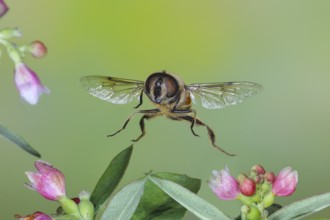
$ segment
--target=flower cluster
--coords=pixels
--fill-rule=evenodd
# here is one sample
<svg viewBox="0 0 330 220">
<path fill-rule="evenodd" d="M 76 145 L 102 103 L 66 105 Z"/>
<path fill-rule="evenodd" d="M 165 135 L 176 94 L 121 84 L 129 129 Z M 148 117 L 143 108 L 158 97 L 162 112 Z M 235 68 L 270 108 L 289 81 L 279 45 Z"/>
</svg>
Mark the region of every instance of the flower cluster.
<svg viewBox="0 0 330 220">
<path fill-rule="evenodd" d="M 44 57 L 47 53 L 47 49 L 45 45 L 40 41 L 35 41 L 29 44 L 18 46 L 10 40 L 16 37 L 20 37 L 22 35 L 20 31 L 16 28 L 4 28 L 0 30 L 0 43 L 5 47 L 8 54 L 11 59 L 14 63 L 15 68 L 14 73 L 14 81 L 17 89 L 19 93 L 23 100 L 32 105 L 38 104 L 39 96 L 43 93 L 49 93 L 49 90 L 44 86 L 42 84 L 37 74 L 26 65 L 23 60 L 27 52 L 33 56 L 33 57 L 38 58 Z M 9 10 L 7 6 L 3 0 L 0 0 L 0 18 Z"/>
<path fill-rule="evenodd" d="M 50 164 L 40 160 L 35 162 L 35 166 L 38 172 L 33 172 L 29 171 L 25 173 L 30 181 L 30 183 L 25 186 L 37 192 L 47 200 L 56 201 L 60 203 L 63 213 L 59 213 L 63 218 L 67 217 L 71 217 L 78 220 L 92 220 L 94 217 L 94 207 L 90 200 L 89 201 L 90 195 L 88 192 L 84 191 L 79 194 L 79 198 L 72 199 L 68 198 L 66 194 L 65 181 L 65 177 L 62 172 L 55 168 Z M 50 220 L 54 218 L 39 211 L 38 211 L 30 215 L 24 216 L 17 215 L 15 216 L 21 220 Z"/>
<path fill-rule="evenodd" d="M 217 171 L 213 171 L 211 180 L 209 182 L 210 187 L 217 197 L 223 200 L 231 200 L 238 199 L 244 204 L 241 210 L 243 219 L 263 219 L 268 215 L 265 209 L 274 203 L 275 197 L 282 196 L 290 196 L 295 191 L 298 181 L 298 173 L 290 167 L 287 167 L 281 170 L 277 176 L 272 172 L 266 172 L 264 168 L 260 165 L 256 165 L 251 168 L 249 175 L 241 174 L 236 178 L 230 175 L 229 169 L 226 166 L 224 170 Z"/>
</svg>

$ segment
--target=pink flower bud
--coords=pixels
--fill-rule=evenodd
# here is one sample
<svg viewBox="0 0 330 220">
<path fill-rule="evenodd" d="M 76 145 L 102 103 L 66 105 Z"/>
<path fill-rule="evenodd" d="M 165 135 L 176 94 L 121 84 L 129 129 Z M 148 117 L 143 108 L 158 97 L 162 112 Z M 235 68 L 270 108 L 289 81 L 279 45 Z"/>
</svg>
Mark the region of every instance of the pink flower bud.
<svg viewBox="0 0 330 220">
<path fill-rule="evenodd" d="M 17 63 L 15 67 L 15 72 L 14 79 L 16 87 L 19 92 L 21 97 L 27 102 L 32 105 L 34 105 L 38 103 L 39 97 L 42 93 L 49 93 L 49 90 L 41 84 L 41 82 L 36 73 L 35 73 L 30 69 L 23 63 Z"/>
<path fill-rule="evenodd" d="M 75 202 L 77 204 L 81 203 L 80 202 L 80 198 L 79 197 L 75 197 L 70 199 Z"/>
<path fill-rule="evenodd" d="M 253 171 L 257 171 L 255 172 L 259 175 L 262 174 L 262 175 L 266 173 L 265 169 L 260 165 L 258 164 L 256 165 L 255 165 L 250 169 Z"/>
<path fill-rule="evenodd" d="M 253 180 L 254 180 L 256 184 L 262 184 L 264 180 L 264 176 L 263 175 L 259 175 L 254 177 L 253 176 Z"/>
<path fill-rule="evenodd" d="M 229 170 L 226 166 L 224 170 L 216 171 L 215 170 L 212 172 L 213 178 L 211 178 L 208 184 L 209 186 L 212 190 L 217 196 L 219 198 L 223 200 L 232 200 L 237 198 L 240 193 L 237 180 L 232 176 L 230 174 Z"/>
<path fill-rule="evenodd" d="M 276 177 L 272 187 L 272 191 L 275 196 L 288 196 L 292 194 L 295 190 L 298 182 L 298 175 L 297 171 L 293 170 L 292 169 L 291 167 L 287 167 L 283 169 L 282 169 Z"/>
<path fill-rule="evenodd" d="M 31 171 L 26 172 L 27 177 L 28 177 L 31 183 L 32 184 L 26 184 L 26 186 L 33 190 L 37 191 L 40 195 L 49 200 L 58 200 L 62 198 L 66 197 L 65 184 L 65 177 L 60 171 L 49 164 L 40 160 L 39 160 L 35 162 L 35 166 L 37 170 L 37 172 L 29 172 Z"/>
<path fill-rule="evenodd" d="M 36 58 L 40 58 L 45 56 L 47 53 L 47 47 L 40 41 L 35 41 L 31 43 L 29 50 L 33 57 L 34 56 Z"/>
<path fill-rule="evenodd" d="M 273 183 L 274 182 L 276 177 L 274 173 L 272 172 L 267 172 L 264 176 L 265 180 L 270 183 Z"/>
<path fill-rule="evenodd" d="M 241 174 L 239 178 L 239 183 L 240 181 L 239 188 L 241 193 L 246 196 L 250 196 L 254 195 L 254 194 L 256 190 L 256 183 L 250 178 L 243 174 Z"/>
<path fill-rule="evenodd" d="M 7 12 L 9 8 L 8 7 L 4 1 L 5 0 L 0 0 L 0 17 L 1 17 Z"/>
<path fill-rule="evenodd" d="M 38 211 L 30 215 L 26 216 L 15 215 L 15 218 L 18 218 L 20 220 L 53 220 L 53 218 L 41 212 Z"/>
</svg>

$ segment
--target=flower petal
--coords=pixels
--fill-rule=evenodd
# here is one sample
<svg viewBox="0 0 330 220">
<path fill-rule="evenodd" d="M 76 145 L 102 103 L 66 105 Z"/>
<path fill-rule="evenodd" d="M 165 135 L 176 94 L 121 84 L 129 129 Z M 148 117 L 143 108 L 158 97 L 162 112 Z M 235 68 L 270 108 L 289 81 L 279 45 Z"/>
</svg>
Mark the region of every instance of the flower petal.
<svg viewBox="0 0 330 220">
<path fill-rule="evenodd" d="M 34 105 L 38 103 L 39 97 L 42 93 L 49 93 L 48 89 L 42 85 L 40 80 L 36 73 L 34 72 L 23 63 L 18 63 L 15 67 L 15 76 L 14 74 L 16 88 L 19 92 L 21 97 L 27 102 L 32 105 Z"/>
<path fill-rule="evenodd" d="M 65 183 L 65 178 L 62 172 L 57 169 L 51 166 L 49 163 L 40 160 L 35 162 L 35 165 L 38 172 L 34 173 L 35 172 L 26 172 L 26 174 L 30 181 L 30 184 L 26 184 L 27 187 L 36 191 L 45 198 L 49 200 L 58 200 L 61 198 L 66 196 Z"/>
<path fill-rule="evenodd" d="M 0 0 L 0 17 L 1 17 L 6 14 L 6 13 L 9 9 L 5 2 L 2 0 Z"/>
</svg>

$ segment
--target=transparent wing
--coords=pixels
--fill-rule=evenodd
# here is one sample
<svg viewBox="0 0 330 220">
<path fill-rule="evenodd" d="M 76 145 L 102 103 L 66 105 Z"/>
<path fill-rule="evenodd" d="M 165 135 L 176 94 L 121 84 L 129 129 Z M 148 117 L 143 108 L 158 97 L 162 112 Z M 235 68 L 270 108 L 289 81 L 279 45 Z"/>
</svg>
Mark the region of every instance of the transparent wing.
<svg viewBox="0 0 330 220">
<path fill-rule="evenodd" d="M 202 106 L 206 108 L 211 109 L 223 108 L 230 105 L 234 105 L 243 101 L 247 97 L 254 95 L 262 89 L 262 87 L 260 84 L 251 82 L 221 82 L 219 83 L 200 83 L 188 85 L 187 87 L 191 92 L 191 96 L 194 103 L 201 102 Z"/>
<path fill-rule="evenodd" d="M 112 77 L 102 76 L 85 76 L 80 79 L 82 86 L 92 95 L 100 99 L 116 104 L 124 104 L 132 102 L 135 99 L 139 99 L 139 95 L 140 95 L 144 87 L 144 82 L 142 81 L 126 79 Z"/>
</svg>

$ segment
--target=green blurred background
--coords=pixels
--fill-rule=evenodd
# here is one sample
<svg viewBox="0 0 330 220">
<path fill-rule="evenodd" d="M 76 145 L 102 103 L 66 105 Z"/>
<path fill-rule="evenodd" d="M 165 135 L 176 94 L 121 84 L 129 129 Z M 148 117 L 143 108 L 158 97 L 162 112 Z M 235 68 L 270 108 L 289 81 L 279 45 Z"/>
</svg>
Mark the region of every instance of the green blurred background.
<svg viewBox="0 0 330 220">
<path fill-rule="evenodd" d="M 240 208 L 239 201 L 220 201 L 212 193 L 206 183 L 213 169 L 221 169 L 227 164 L 234 176 L 242 172 L 248 172 L 251 166 L 258 163 L 277 173 L 282 168 L 290 165 L 299 172 L 299 183 L 295 194 L 287 198 L 278 198 L 278 202 L 284 204 L 314 195 L 329 191 L 330 118 L 329 114 L 330 76 L 330 4 L 329 0 L 309 1 L 305 0 L 281 1 L 221 1 L 215 0 L 193 1 L 186 0 L 148 1 L 67 1 L 17 0 L 7 2 L 10 8 L 9 13 L 1 19 L 1 27 L 19 27 L 24 34 L 16 43 L 23 43 L 38 39 L 44 42 L 49 50 L 48 56 L 40 61 L 28 57 L 25 62 L 38 73 L 43 82 L 52 91 L 49 96 L 44 95 L 37 106 L 31 106 L 21 101 L 13 83 L 13 64 L 6 55 L 1 57 L 0 99 L 2 104 L 0 121 L 21 135 L 42 154 L 43 158 L 62 170 L 66 176 L 68 194 L 73 197 L 83 190 L 92 190 L 110 160 L 119 152 L 131 144 L 130 140 L 139 135 L 138 117 L 133 119 L 125 131 L 112 138 L 105 137 L 120 128 L 136 104 L 114 105 L 94 98 L 81 88 L 79 81 L 80 76 L 96 74 L 143 80 L 151 73 L 164 70 L 180 75 L 186 83 L 228 81 L 251 81 L 260 83 L 265 87 L 262 92 L 239 105 L 217 110 L 210 110 L 195 106 L 199 117 L 213 128 L 217 136 L 217 143 L 231 153 L 237 153 L 239 157 L 228 157 L 211 147 L 205 129 L 201 127 L 196 128 L 199 138 L 193 136 L 187 123 L 159 118 L 146 123 L 147 135 L 135 145 L 130 166 L 120 185 L 127 184 L 151 170 L 181 173 L 202 179 L 202 187 L 198 194 L 231 216 L 236 216 Z M 0 165 L 1 178 L 0 197 L 0 219 L 13 219 L 14 213 L 29 214 L 37 210 L 50 213 L 54 212 L 58 204 L 45 200 L 22 185 L 27 181 L 24 171 L 34 170 L 33 163 L 35 159 L 2 138 Z M 313 216 L 322 217 L 330 216 L 330 208 Z M 148 109 L 152 105 L 146 101 L 140 109 Z M 189 212 L 184 219 L 197 219 Z"/>
</svg>

